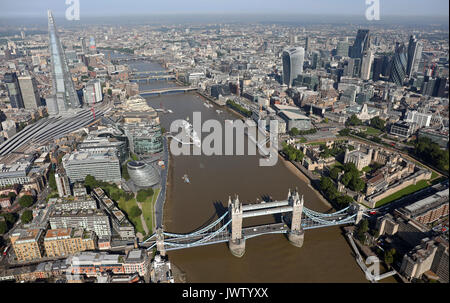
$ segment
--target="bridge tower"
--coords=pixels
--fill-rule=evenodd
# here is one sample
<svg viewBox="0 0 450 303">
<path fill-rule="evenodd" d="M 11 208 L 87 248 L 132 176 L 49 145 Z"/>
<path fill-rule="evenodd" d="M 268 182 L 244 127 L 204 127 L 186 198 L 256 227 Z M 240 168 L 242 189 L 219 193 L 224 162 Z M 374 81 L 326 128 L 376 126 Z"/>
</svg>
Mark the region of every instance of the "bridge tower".
<svg viewBox="0 0 450 303">
<path fill-rule="evenodd" d="M 288 239 L 294 246 L 298 247 L 302 247 L 304 240 L 304 231 L 301 225 L 304 201 L 303 196 L 300 198 L 297 190 L 292 193 L 289 191 L 288 200 L 290 205 L 293 207 L 291 219 L 291 224 L 290 229 L 288 233 Z"/>
<path fill-rule="evenodd" d="M 229 248 L 232 254 L 237 257 L 242 257 L 245 252 L 245 240 L 242 235 L 242 228 L 243 212 L 242 205 L 239 201 L 238 195 L 235 199 L 231 200 L 231 197 L 229 197 L 228 205 L 229 211 L 230 216 L 231 214 L 231 234 L 229 242 Z"/>
<path fill-rule="evenodd" d="M 157 250 L 161 256 L 165 256 L 165 252 L 164 241 L 163 229 L 162 228 L 158 228 L 156 231 L 156 244 Z"/>
<path fill-rule="evenodd" d="M 354 215 L 356 212 L 355 225 L 357 225 L 361 221 L 364 211 L 364 209 L 361 204 L 354 202 L 353 202 L 350 208 Z"/>
</svg>

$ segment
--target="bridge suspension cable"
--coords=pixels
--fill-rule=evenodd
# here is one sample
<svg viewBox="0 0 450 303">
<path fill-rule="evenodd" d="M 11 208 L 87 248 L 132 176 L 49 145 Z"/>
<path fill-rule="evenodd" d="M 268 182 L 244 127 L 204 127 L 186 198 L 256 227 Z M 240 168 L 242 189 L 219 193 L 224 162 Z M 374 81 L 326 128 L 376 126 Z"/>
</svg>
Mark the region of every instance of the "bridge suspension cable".
<svg viewBox="0 0 450 303">
<path fill-rule="evenodd" d="M 180 247 L 190 247 L 204 242 L 209 240 L 209 239 L 213 238 L 226 229 L 226 228 L 231 222 L 231 220 L 229 220 L 229 221 L 216 231 L 213 233 L 211 233 L 200 239 L 194 242 L 190 243 L 182 244 L 170 242 L 164 242 L 164 246 L 165 245 Z"/>
<path fill-rule="evenodd" d="M 220 223 L 228 214 L 228 211 L 226 211 L 221 217 L 207 226 L 201 229 L 188 234 L 179 234 L 164 232 L 163 234 L 166 236 L 178 238 L 185 238 L 203 233 L 208 230 L 214 227 Z"/>
<path fill-rule="evenodd" d="M 349 206 L 336 212 L 330 214 L 320 213 L 312 210 L 306 207 L 303 209 L 305 213 L 307 212 L 312 215 L 318 217 L 329 217 L 334 216 L 347 211 L 349 208 Z"/>
</svg>

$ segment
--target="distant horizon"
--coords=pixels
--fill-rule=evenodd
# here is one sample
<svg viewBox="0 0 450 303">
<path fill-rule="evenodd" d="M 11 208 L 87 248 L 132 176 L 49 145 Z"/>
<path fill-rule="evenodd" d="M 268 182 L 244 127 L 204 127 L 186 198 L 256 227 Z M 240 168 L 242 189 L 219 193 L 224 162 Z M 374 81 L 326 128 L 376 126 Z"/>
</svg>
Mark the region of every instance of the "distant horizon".
<svg viewBox="0 0 450 303">
<path fill-rule="evenodd" d="M 271 0 L 193 0 L 189 1 L 177 0 L 154 1 L 150 0 L 78 0 L 80 7 L 80 15 L 96 17 L 102 16 L 113 17 L 117 16 L 152 15 L 160 15 L 221 14 L 274 14 L 321 15 L 359 15 L 364 17 L 367 6 L 365 0 L 279 0 L 275 1 Z M 397 0 L 393 1 L 385 0 L 379 0 L 380 17 L 387 16 L 448 16 L 449 2 L 445 0 Z M 16 0 L 14 1 L 4 1 L 0 4 L 1 10 L 0 15 L 13 17 L 22 16 L 40 16 L 49 9 L 57 16 L 64 16 L 66 9 L 71 5 L 66 5 L 64 0 L 42 0 L 36 1 Z"/>
</svg>

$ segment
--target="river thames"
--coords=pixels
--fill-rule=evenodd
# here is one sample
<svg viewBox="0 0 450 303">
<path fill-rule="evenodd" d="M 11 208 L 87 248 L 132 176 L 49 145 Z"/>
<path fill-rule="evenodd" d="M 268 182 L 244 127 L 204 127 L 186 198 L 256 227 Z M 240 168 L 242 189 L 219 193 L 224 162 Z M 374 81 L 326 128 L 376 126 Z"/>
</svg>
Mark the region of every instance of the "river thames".
<svg viewBox="0 0 450 303">
<path fill-rule="evenodd" d="M 188 282 L 368 282 L 355 260 L 350 247 L 343 235 L 340 226 L 306 230 L 303 248 L 294 247 L 282 234 L 266 235 L 246 240 L 246 252 L 242 258 L 237 258 L 232 255 L 225 243 L 168 252 L 169 259 L 186 274 Z M 289 189 L 297 188 L 304 199 L 307 207 L 317 211 L 325 212 L 330 210 L 329 206 L 322 201 L 318 195 L 299 174 L 280 158 L 275 166 L 267 167 L 259 166 L 260 155 L 220 156 L 170 156 L 167 198 L 164 207 L 164 230 L 175 233 L 187 233 L 195 230 L 219 216 L 227 206 L 229 196 L 239 195 L 239 200 L 245 204 L 260 201 L 269 196 L 274 200 L 286 199 Z M 223 126 L 225 119 L 235 120 L 239 117 L 225 108 L 205 106 L 205 99 L 193 93 L 146 97 L 150 107 L 170 109 L 173 113 L 160 114 L 161 125 L 168 131 L 173 120 L 188 118 L 192 121 L 194 112 L 201 112 L 202 122 L 210 119 L 218 120 Z M 247 218 L 242 222 L 245 227 L 274 222 L 280 218 L 271 215 L 255 218 Z M 140 91 L 176 85 L 168 82 L 153 82 L 140 85 Z M 129 65 L 138 70 L 161 70 L 160 65 L 153 63 Z M 187 173 L 191 183 L 185 183 L 182 178 Z M 382 282 L 395 282 L 394 278 L 390 277 Z M 218 114 L 217 109 L 223 111 Z"/>
</svg>

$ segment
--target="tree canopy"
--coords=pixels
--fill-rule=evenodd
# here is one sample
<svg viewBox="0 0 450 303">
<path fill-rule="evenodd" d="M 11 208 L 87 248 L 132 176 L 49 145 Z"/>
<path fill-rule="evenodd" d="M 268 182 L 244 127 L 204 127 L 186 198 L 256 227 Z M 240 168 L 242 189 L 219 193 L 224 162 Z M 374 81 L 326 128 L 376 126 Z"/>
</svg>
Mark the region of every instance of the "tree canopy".
<svg viewBox="0 0 450 303">
<path fill-rule="evenodd" d="M 133 206 L 130 210 L 129 215 L 132 217 L 139 217 L 142 213 L 141 209 L 137 206 Z"/>
<path fill-rule="evenodd" d="M 377 116 L 375 117 L 373 117 L 370 121 L 370 126 L 371 126 L 382 131 L 386 130 L 385 129 L 385 121 L 380 118 Z"/>
<path fill-rule="evenodd" d="M 30 195 L 23 195 L 19 200 L 19 204 L 23 207 L 25 208 L 31 206 L 34 202 L 34 197 Z"/>
<path fill-rule="evenodd" d="M 362 125 L 362 121 L 354 114 L 346 121 L 346 125 L 355 126 Z"/>
<path fill-rule="evenodd" d="M 32 221 L 33 217 L 32 211 L 30 210 L 25 210 L 22 215 L 21 218 L 22 223 L 26 224 Z"/>
</svg>

